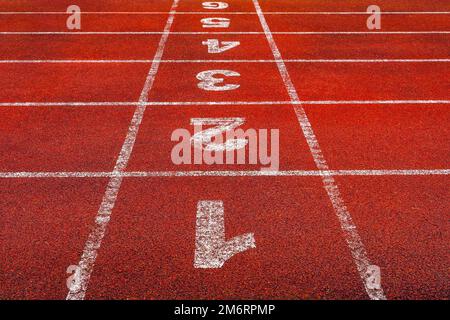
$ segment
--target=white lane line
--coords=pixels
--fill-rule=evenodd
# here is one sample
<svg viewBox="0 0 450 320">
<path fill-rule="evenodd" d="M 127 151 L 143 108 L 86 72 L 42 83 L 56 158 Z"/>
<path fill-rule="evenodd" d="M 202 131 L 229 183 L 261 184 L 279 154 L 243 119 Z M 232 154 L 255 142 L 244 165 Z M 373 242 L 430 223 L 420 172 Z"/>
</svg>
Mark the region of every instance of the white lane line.
<svg viewBox="0 0 450 320">
<path fill-rule="evenodd" d="M 278 62 L 277 60 L 251 59 L 227 59 L 219 60 L 221 59 L 211 60 L 191 60 L 187 59 L 183 60 L 161 60 L 157 61 L 151 60 L 106 60 L 102 59 L 96 60 L 38 60 L 0 60 L 0 64 L 65 64 L 108 64 L 110 63 L 115 64 L 119 63 L 126 64 L 143 63 L 147 64 L 155 62 L 164 63 L 274 63 Z M 421 63 L 450 62 L 450 59 L 446 58 L 436 59 L 429 59 L 423 58 L 425 59 L 284 59 L 284 62 L 297 63 Z"/>
<path fill-rule="evenodd" d="M 353 104 L 357 105 L 378 104 L 385 104 L 387 105 L 392 104 L 396 105 L 397 104 L 449 104 L 450 100 L 324 100 L 322 101 L 318 100 L 316 101 L 300 101 L 296 104 L 305 105 L 331 105 L 340 104 L 344 105 Z"/>
<path fill-rule="evenodd" d="M 122 176 L 110 177 L 107 188 L 97 214 L 94 228 L 89 235 L 79 263 L 79 277 L 70 288 L 66 300 L 84 300 L 97 255 L 97 252 L 101 245 L 103 239 L 115 205 L 123 178 Z M 132 119 L 124 142 L 113 171 L 115 173 L 122 173 L 126 168 L 134 146 L 141 122 L 142 122 L 146 108 L 146 103 L 148 100 L 148 94 L 153 85 L 155 77 L 159 68 L 159 62 L 154 62 L 149 71 L 134 114 Z M 154 58 L 155 61 L 161 60 L 162 55 L 172 26 L 179 0 L 174 0 L 161 38 Z"/>
<path fill-rule="evenodd" d="M 132 171 L 128 172 L 124 171 L 120 172 L 0 172 L 0 179 L 42 178 L 110 178 L 114 177 L 119 178 L 137 178 L 170 177 L 268 177 L 312 177 L 345 176 L 443 176 L 450 175 L 450 169 L 396 169 L 392 170 L 298 170 L 276 171 L 182 171 Z"/>
<path fill-rule="evenodd" d="M 371 265 L 366 249 L 358 233 L 355 225 L 342 197 L 336 182 L 332 175 L 322 176 L 323 185 L 328 195 L 335 210 L 347 243 L 366 291 L 371 300 L 382 300 L 386 299 L 382 288 L 370 288 L 368 284 L 369 276 L 368 270 Z M 291 98 L 291 101 L 298 104 L 300 101 L 297 91 L 291 79 L 285 64 L 282 60 L 281 54 L 275 42 L 272 34 L 259 4 L 258 0 L 253 0 L 256 11 L 275 59 L 278 60 L 277 65 L 281 76 L 288 92 Z M 323 155 L 323 153 L 305 111 L 301 105 L 295 105 L 294 109 L 300 125 L 316 165 L 319 170 L 328 171 L 329 167 Z"/>
<path fill-rule="evenodd" d="M 450 31 L 443 30 L 441 31 L 438 30 L 434 31 L 323 31 L 319 32 L 311 31 L 286 32 L 282 31 L 276 32 L 272 32 L 273 35 L 349 35 L 388 35 L 417 34 L 421 35 L 434 34 L 450 34 Z M 154 31 L 96 31 L 88 32 L 46 31 L 1 31 L 0 35 L 74 35 L 72 36 L 79 35 L 162 35 L 164 32 Z M 264 32 L 251 31 L 245 32 L 218 32 L 214 31 L 208 32 L 200 31 L 202 32 L 171 32 L 171 35 L 247 35 L 264 35 Z"/>
<path fill-rule="evenodd" d="M 138 102 L 133 101 L 115 102 L 114 101 L 108 102 L 0 102 L 0 107 L 73 107 L 96 106 L 100 107 L 105 106 L 111 106 L 109 107 L 120 106 L 129 107 L 138 105 L 153 106 L 220 106 L 224 105 L 255 106 L 288 105 L 370 105 L 374 104 L 387 105 L 400 105 L 409 104 L 413 105 L 442 104 L 450 104 L 450 100 L 316 100 L 306 101 L 299 100 L 301 101 L 176 101 L 170 102 L 166 101 Z"/>
<path fill-rule="evenodd" d="M 311 11 L 307 12 L 307 11 L 269 11 L 263 13 L 266 15 L 368 15 L 368 13 L 364 11 L 316 11 L 318 12 Z M 169 12 L 153 11 L 141 11 L 143 12 L 129 11 L 88 11 L 80 13 L 84 15 L 167 15 Z M 383 11 L 382 15 L 445 15 L 450 14 L 450 12 L 444 11 Z M 61 11 L 12 11 L 8 12 L 0 12 L 0 15 L 68 15 L 67 12 Z M 205 11 L 201 12 L 195 11 L 180 11 L 175 13 L 177 15 L 210 15 L 214 13 Z M 256 15 L 256 12 L 244 11 L 237 11 L 235 12 L 230 11 L 226 12 L 220 12 L 221 15 Z"/>
</svg>

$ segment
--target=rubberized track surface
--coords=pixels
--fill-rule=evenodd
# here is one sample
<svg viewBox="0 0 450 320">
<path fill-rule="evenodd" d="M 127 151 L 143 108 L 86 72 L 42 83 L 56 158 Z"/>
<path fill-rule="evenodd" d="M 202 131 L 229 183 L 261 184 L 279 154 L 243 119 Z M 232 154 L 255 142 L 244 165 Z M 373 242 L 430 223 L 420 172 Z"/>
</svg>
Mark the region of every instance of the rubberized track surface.
<svg viewBox="0 0 450 320">
<path fill-rule="evenodd" d="M 449 299 L 450 124 L 450 3 L 446 1 L 377 1 L 383 12 L 381 30 L 369 31 L 366 26 L 368 1 L 223 0 L 229 5 L 223 9 L 205 9 L 202 0 L 76 1 L 82 10 L 82 30 L 67 30 L 67 1 L 0 1 L 0 299 L 442 299 Z M 260 171 L 261 165 L 175 165 L 171 159 L 171 133 L 178 128 L 191 129 L 192 118 L 245 118 L 243 129 L 280 129 L 280 171 Z M 256 247 L 231 257 L 220 269 L 194 268 L 196 244 L 196 216 L 198 201 L 223 201 L 227 239 L 248 233 L 254 234 Z M 226 91 L 201 91 L 196 75 L 205 70 L 233 70 L 241 76 L 226 78 L 224 83 L 239 83 L 239 89 Z M 203 40 L 240 41 L 239 46 L 218 54 L 210 54 Z M 201 18 L 223 17 L 230 20 L 229 28 L 204 28 Z M 368 269 L 373 264 L 381 269 L 381 287 L 370 289 Z M 76 285 L 67 286 L 68 266 L 78 266 Z"/>
</svg>

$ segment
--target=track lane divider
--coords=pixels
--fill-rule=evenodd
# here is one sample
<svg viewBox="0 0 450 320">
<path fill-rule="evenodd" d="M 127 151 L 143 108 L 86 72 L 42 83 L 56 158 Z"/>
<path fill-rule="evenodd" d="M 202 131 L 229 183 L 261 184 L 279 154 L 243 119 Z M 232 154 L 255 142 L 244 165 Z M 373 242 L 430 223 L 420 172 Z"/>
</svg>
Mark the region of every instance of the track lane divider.
<svg viewBox="0 0 450 320">
<path fill-rule="evenodd" d="M 324 187 L 333 206 L 342 229 L 345 240 L 351 252 L 359 274 L 369 298 L 373 300 L 386 300 L 384 292 L 381 286 L 376 288 L 370 287 L 370 275 L 369 270 L 372 265 L 368 256 L 367 250 L 360 237 L 351 215 L 346 206 L 334 177 L 330 174 L 321 176 Z M 265 34 L 277 64 L 281 76 L 292 102 L 295 104 L 294 109 L 299 123 L 310 150 L 311 154 L 318 169 L 322 171 L 328 171 L 330 170 L 306 113 L 304 109 L 301 105 L 297 91 L 292 81 L 281 54 L 275 42 L 272 34 L 258 0 L 252 0 Z"/>
<path fill-rule="evenodd" d="M 0 179 L 14 179 L 37 178 L 99 178 L 122 177 L 131 178 L 176 177 L 268 177 L 309 177 L 334 176 L 441 176 L 450 175 L 450 169 L 392 169 L 388 170 L 384 169 L 370 169 L 366 170 L 330 170 L 326 171 L 318 170 L 302 170 L 268 171 L 196 171 L 151 171 L 107 172 L 0 172 Z"/>
<path fill-rule="evenodd" d="M 52 59 L 46 60 L 37 59 L 35 60 L 0 60 L 0 64 L 72 64 L 81 63 L 90 64 L 109 64 L 107 63 L 117 64 L 121 63 L 125 64 L 142 63 L 149 64 L 154 62 L 165 63 L 274 63 L 278 61 L 265 59 L 256 60 L 238 59 L 234 60 L 230 59 L 226 60 L 167 60 L 161 60 L 157 61 L 151 60 L 110 60 L 106 59 L 90 60 L 56 60 Z M 438 59 L 431 58 L 429 59 L 425 58 L 423 59 L 285 59 L 284 62 L 297 63 L 417 63 L 450 62 L 450 59 L 446 58 Z"/>
<path fill-rule="evenodd" d="M 263 13 L 266 15 L 368 15 L 367 11 L 324 11 L 320 12 L 294 11 L 269 11 Z M 80 13 L 84 15 L 167 15 L 169 12 L 153 11 L 109 11 L 88 11 Z M 384 15 L 448 15 L 450 12 L 446 11 L 386 11 L 381 13 Z M 0 12 L 0 15 L 67 15 L 67 12 L 63 11 L 10 11 L 6 12 Z M 226 12 L 221 12 L 220 15 L 256 15 L 257 13 L 249 11 L 230 11 Z M 197 11 L 180 11 L 175 13 L 175 15 L 206 15 L 212 13 Z"/>
<path fill-rule="evenodd" d="M 292 101 L 172 101 L 155 101 L 143 103 L 139 102 L 131 101 L 88 102 L 0 102 L 0 107 L 72 107 L 95 106 L 101 107 L 106 106 L 114 107 L 118 106 L 125 107 L 130 107 L 139 105 L 152 106 L 218 106 L 222 105 L 261 106 L 284 105 L 367 105 L 371 104 L 390 105 L 405 105 L 403 104 L 414 105 L 441 104 L 450 104 L 450 100 L 312 100 L 310 101 L 304 100 L 294 102 Z"/>
<path fill-rule="evenodd" d="M 387 35 L 394 34 L 392 35 L 413 34 L 423 35 L 430 34 L 450 34 L 450 31 L 446 30 L 436 30 L 432 31 L 369 31 L 371 32 L 363 31 L 286 31 L 272 32 L 273 35 Z M 161 35 L 165 33 L 158 31 L 82 31 L 78 32 L 56 31 L 0 31 L 0 35 L 69 35 L 73 36 L 92 35 Z M 264 35 L 264 32 L 254 31 L 244 31 L 240 32 L 232 31 L 227 31 L 223 32 L 219 31 L 185 31 L 181 32 L 171 32 L 171 35 Z"/>
<path fill-rule="evenodd" d="M 123 179 L 123 176 L 119 175 L 110 178 L 101 204 L 96 216 L 95 224 L 86 242 L 76 273 L 76 281 L 73 282 L 66 297 L 67 300 L 84 300 L 97 255 L 103 239 L 114 208 Z M 153 62 L 149 71 L 135 111 L 132 119 L 124 142 L 114 168 L 113 172 L 119 174 L 125 171 L 128 164 L 147 105 L 149 92 L 152 87 L 159 68 L 161 58 L 168 39 L 178 5 L 180 0 L 174 0 L 161 38 Z"/>
</svg>

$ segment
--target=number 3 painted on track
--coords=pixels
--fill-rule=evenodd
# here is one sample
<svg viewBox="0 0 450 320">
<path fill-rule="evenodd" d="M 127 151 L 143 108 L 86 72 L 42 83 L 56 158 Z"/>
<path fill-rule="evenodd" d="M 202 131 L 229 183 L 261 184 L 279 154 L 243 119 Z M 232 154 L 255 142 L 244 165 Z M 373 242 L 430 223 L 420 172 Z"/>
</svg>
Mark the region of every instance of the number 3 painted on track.
<svg viewBox="0 0 450 320">
<path fill-rule="evenodd" d="M 198 73 L 196 77 L 202 81 L 198 83 L 198 88 L 208 91 L 224 91 L 235 90 L 241 86 L 238 84 L 230 84 L 218 85 L 224 83 L 224 78 L 214 77 L 217 75 L 222 75 L 228 77 L 237 77 L 241 75 L 237 72 L 228 70 L 209 70 Z"/>
</svg>

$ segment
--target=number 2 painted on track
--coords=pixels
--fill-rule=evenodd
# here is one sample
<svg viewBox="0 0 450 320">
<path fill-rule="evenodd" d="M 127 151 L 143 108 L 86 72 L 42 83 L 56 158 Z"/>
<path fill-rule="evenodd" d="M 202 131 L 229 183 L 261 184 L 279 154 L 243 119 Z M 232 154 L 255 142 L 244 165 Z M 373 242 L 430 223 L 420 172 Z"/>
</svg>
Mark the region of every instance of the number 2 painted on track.
<svg viewBox="0 0 450 320">
<path fill-rule="evenodd" d="M 238 84 L 227 84 L 219 85 L 224 82 L 224 78 L 214 77 L 218 75 L 222 75 L 228 77 L 239 77 L 240 75 L 239 73 L 234 71 L 228 70 L 209 70 L 198 73 L 196 77 L 202 81 L 198 83 L 198 88 L 208 91 L 224 91 L 235 90 L 241 86 Z"/>
<path fill-rule="evenodd" d="M 244 148 L 249 142 L 245 139 L 232 139 L 228 140 L 224 143 L 212 143 L 212 138 L 225 133 L 229 130 L 232 130 L 244 124 L 245 120 L 244 118 L 191 118 L 191 124 L 195 126 L 209 126 L 213 125 L 214 127 L 198 132 L 191 137 L 191 142 L 197 147 L 209 151 L 230 151 Z"/>
<path fill-rule="evenodd" d="M 208 47 L 208 53 L 214 54 L 221 53 L 236 47 L 240 45 L 240 41 L 220 41 L 220 43 L 218 39 L 208 39 L 207 41 L 203 41 L 202 44 Z"/>
</svg>

